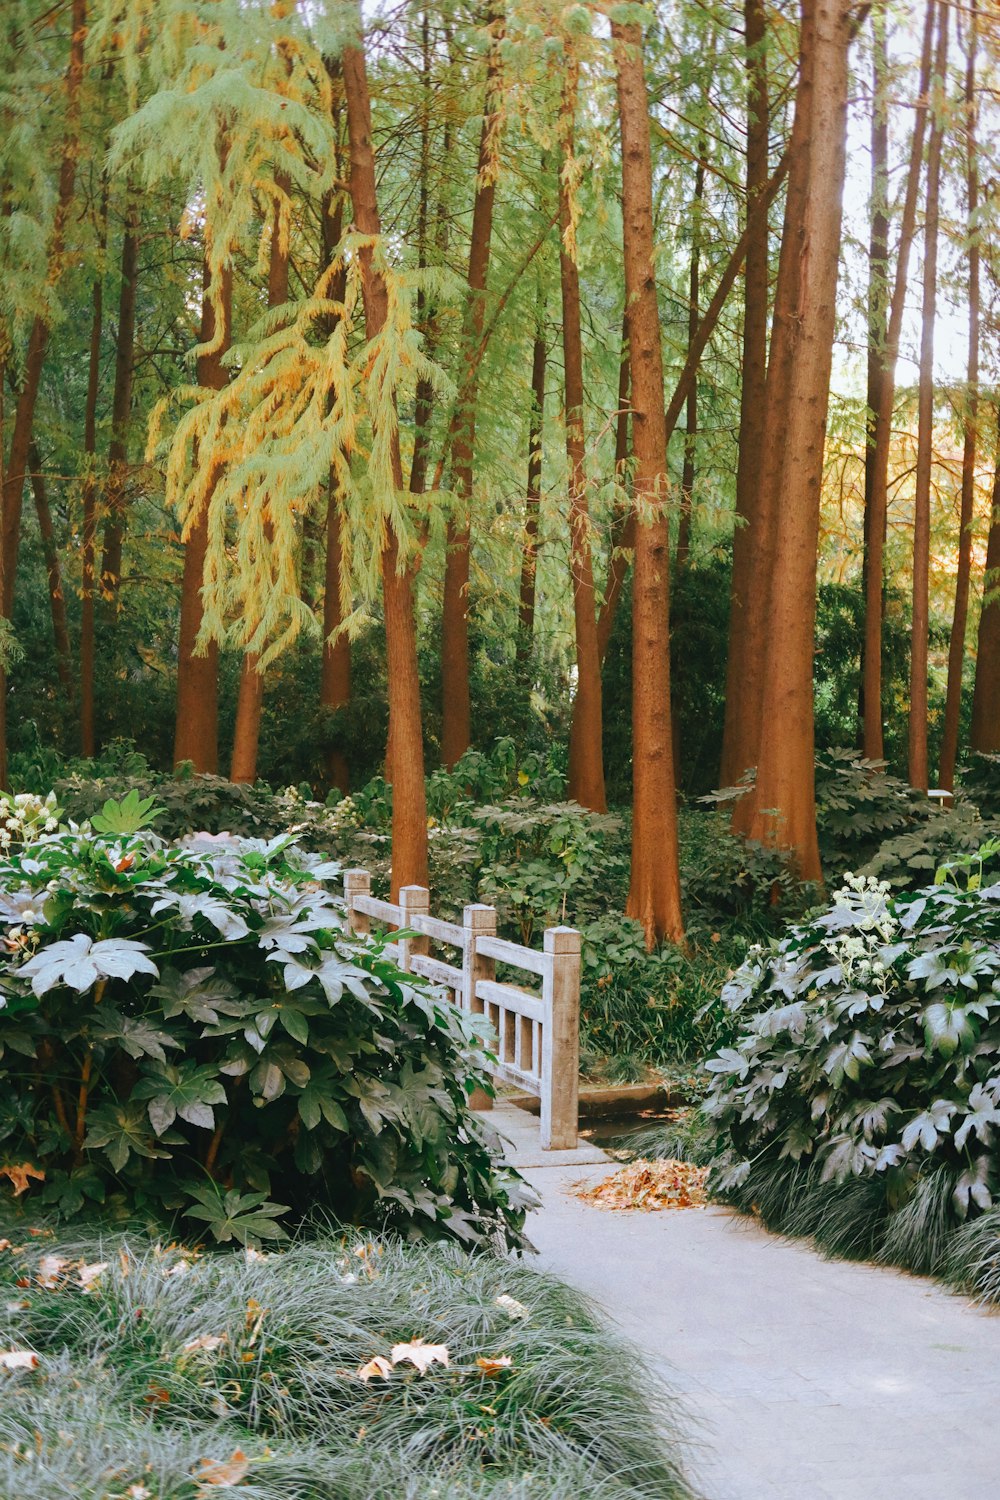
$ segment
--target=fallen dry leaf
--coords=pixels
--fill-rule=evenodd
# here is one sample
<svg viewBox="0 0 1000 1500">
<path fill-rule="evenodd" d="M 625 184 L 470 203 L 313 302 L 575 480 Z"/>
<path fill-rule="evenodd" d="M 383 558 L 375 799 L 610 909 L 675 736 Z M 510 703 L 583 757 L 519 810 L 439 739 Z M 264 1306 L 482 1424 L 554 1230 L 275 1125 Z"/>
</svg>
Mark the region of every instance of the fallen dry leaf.
<svg viewBox="0 0 1000 1500">
<path fill-rule="evenodd" d="M 512 1356 L 499 1356 L 490 1358 L 484 1357 L 477 1357 L 476 1366 L 485 1374 L 491 1376 L 498 1374 L 512 1366 Z"/>
<path fill-rule="evenodd" d="M 185 1353 L 192 1353 L 201 1351 L 208 1352 L 213 1352 L 227 1342 L 226 1335 L 215 1335 L 205 1334 L 189 1340 L 182 1346 Z"/>
<path fill-rule="evenodd" d="M 42 1257 L 39 1263 L 36 1278 L 38 1284 L 45 1289 L 54 1290 L 65 1274 L 68 1263 L 64 1258 L 54 1254 L 49 1254 Z"/>
<path fill-rule="evenodd" d="M 39 1363 L 39 1356 L 31 1350 L 9 1350 L 0 1352 L 0 1367 L 7 1370 L 30 1369 L 36 1368 Z"/>
<path fill-rule="evenodd" d="M 85 1292 L 89 1292 L 95 1285 L 108 1267 L 108 1262 L 99 1262 L 101 1263 L 82 1264 L 78 1267 L 77 1274 L 78 1283 Z"/>
<path fill-rule="evenodd" d="M 20 1164 L 8 1163 L 0 1167 L 0 1177 L 7 1177 L 10 1181 L 16 1198 L 26 1191 L 29 1185 L 29 1179 L 45 1181 L 45 1172 L 29 1163 L 25 1162 Z"/>
<path fill-rule="evenodd" d="M 220 1461 L 203 1459 L 193 1476 L 199 1487 L 199 1493 L 203 1493 L 206 1488 L 232 1486 L 239 1485 L 249 1472 L 250 1462 L 240 1449 L 236 1449 L 228 1460 Z"/>
<path fill-rule="evenodd" d="M 582 1200 L 611 1210 L 656 1211 L 665 1209 L 703 1206 L 707 1200 L 705 1185 L 709 1169 L 678 1160 L 653 1160 L 639 1159 L 591 1185 L 580 1181 L 572 1190 Z"/>
<path fill-rule="evenodd" d="M 365 1383 L 376 1377 L 387 1379 L 392 1372 L 392 1363 L 388 1360 L 381 1356 L 376 1356 L 356 1370 L 357 1376 Z"/>
<path fill-rule="evenodd" d="M 395 1344 L 391 1351 L 391 1361 L 394 1366 L 404 1362 L 412 1363 L 422 1376 L 428 1369 L 435 1362 L 447 1367 L 449 1363 L 449 1352 L 446 1346 L 427 1344 L 418 1337 L 411 1342 Z"/>
<path fill-rule="evenodd" d="M 497 1296 L 495 1300 L 496 1304 L 505 1310 L 513 1318 L 521 1319 L 529 1317 L 529 1309 L 523 1304 L 508 1294 L 502 1294 Z"/>
</svg>

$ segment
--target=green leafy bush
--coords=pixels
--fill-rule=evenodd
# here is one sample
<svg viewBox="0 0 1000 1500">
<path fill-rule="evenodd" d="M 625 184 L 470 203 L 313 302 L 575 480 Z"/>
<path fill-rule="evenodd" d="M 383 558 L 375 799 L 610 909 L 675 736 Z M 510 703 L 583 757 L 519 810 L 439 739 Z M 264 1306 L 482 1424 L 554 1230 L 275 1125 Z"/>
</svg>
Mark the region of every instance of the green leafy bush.
<svg viewBox="0 0 1000 1500">
<path fill-rule="evenodd" d="M 0 1372 L 0 1494 L 24 1500 L 52 1500 L 56 1494 L 98 1500 L 192 1500 L 244 1495 L 250 1500 L 432 1500 L 579 1500 L 681 1500 L 691 1494 L 681 1471 L 676 1404 L 651 1370 L 598 1323 L 582 1298 L 552 1278 L 510 1258 L 465 1254 L 455 1245 L 412 1245 L 353 1232 L 314 1234 L 278 1254 L 196 1254 L 137 1235 L 32 1240 L 4 1222 L 20 1253 L 0 1255 L 0 1334 L 4 1348 L 25 1352 L 21 1367 Z M 434 1356 L 423 1371 L 405 1353 L 415 1358 Z"/>
<path fill-rule="evenodd" d="M 10 1184 L 68 1218 L 97 1203 L 123 1215 L 178 1215 L 219 1239 L 250 1243 L 284 1234 L 279 1220 L 322 1205 L 346 1220 L 396 1223 L 407 1232 L 519 1243 L 524 1206 L 518 1178 L 500 1165 L 486 1127 L 467 1109 L 467 1094 L 482 1078 L 474 1057 L 485 1033 L 425 984 L 402 975 L 378 946 L 345 933 L 342 904 L 330 886 L 338 869 L 282 839 L 266 842 L 226 837 L 169 845 L 152 833 L 98 834 L 87 828 L 43 835 L 0 859 L 0 921 L 7 928 L 0 970 L 0 1146 Z"/>
<path fill-rule="evenodd" d="M 972 753 L 967 764 L 961 768 L 959 775 L 961 789 L 965 797 L 975 805 L 983 817 L 989 819 L 1000 818 L 1000 754 Z"/>
<path fill-rule="evenodd" d="M 816 755 L 816 789 L 817 823 L 824 869 L 831 875 L 858 869 L 875 855 L 886 839 L 923 824 L 937 811 L 933 803 L 923 794 L 888 772 L 885 762 L 866 759 L 855 750 L 841 747 Z"/>
<path fill-rule="evenodd" d="M 915 1270 L 943 1269 L 954 1229 L 991 1207 L 1000 1184 L 995 1138 L 1000 1122 L 1000 884 L 984 885 L 980 861 L 965 860 L 941 874 L 940 883 L 917 892 L 892 895 L 887 884 L 850 876 L 828 910 L 794 927 L 769 950 L 757 945 L 723 993 L 741 1023 L 738 1038 L 706 1064 L 715 1079 L 705 1107 L 725 1156 L 715 1178 L 717 1189 L 742 1207 L 754 1206 L 766 1221 L 793 1232 L 813 1233 L 837 1253 L 873 1254 Z"/>
<path fill-rule="evenodd" d="M 983 821 L 974 805 L 957 796 L 954 805 L 948 808 L 939 808 L 930 803 L 926 817 L 908 830 L 886 839 L 862 867 L 861 873 L 886 881 L 896 891 L 919 890 L 943 864 L 975 854 L 985 841 L 1000 833 L 1000 820 Z"/>
</svg>

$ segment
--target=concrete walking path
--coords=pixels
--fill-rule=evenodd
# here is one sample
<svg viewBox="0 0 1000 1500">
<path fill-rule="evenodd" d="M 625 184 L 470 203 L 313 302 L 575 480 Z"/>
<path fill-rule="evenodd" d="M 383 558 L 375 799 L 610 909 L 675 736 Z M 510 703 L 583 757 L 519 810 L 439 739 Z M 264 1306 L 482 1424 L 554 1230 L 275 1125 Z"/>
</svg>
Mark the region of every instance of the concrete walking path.
<svg viewBox="0 0 1000 1500">
<path fill-rule="evenodd" d="M 805 1244 L 785 1241 L 718 1207 L 647 1213 L 612 1212 L 581 1201 L 568 1190 L 576 1181 L 595 1181 L 615 1167 L 586 1145 L 577 1159 L 537 1166 L 547 1153 L 532 1152 L 514 1109 L 498 1108 L 494 1123 L 519 1137 L 511 1155 L 543 1199 L 526 1226 L 543 1265 L 590 1296 L 682 1397 L 697 1428 L 689 1473 L 706 1500 L 982 1500 L 1000 1493 L 1000 1316 L 970 1306 L 931 1281 L 882 1268 L 826 1260 Z"/>
</svg>

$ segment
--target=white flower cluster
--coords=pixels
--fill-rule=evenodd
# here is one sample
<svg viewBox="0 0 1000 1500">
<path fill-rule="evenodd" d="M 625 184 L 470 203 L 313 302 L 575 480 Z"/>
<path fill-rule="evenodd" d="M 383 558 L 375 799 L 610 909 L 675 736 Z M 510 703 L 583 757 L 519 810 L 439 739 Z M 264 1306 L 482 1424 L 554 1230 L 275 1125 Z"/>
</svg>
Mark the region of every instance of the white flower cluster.
<svg viewBox="0 0 1000 1500">
<path fill-rule="evenodd" d="M 43 833 L 52 833 L 58 829 L 61 810 L 58 806 L 54 793 L 50 792 L 44 799 L 34 793 L 21 793 L 14 795 L 0 793 L 0 851 L 7 852 L 15 844 L 22 843 Z"/>
<path fill-rule="evenodd" d="M 830 936 L 827 943 L 828 951 L 842 967 L 846 981 L 871 988 L 885 989 L 887 969 L 881 951 L 898 934 L 899 924 L 887 905 L 891 888 L 888 883 L 873 878 L 846 873 L 842 887 L 834 893 L 835 906 L 849 908 L 853 917 L 851 931 Z"/>
</svg>

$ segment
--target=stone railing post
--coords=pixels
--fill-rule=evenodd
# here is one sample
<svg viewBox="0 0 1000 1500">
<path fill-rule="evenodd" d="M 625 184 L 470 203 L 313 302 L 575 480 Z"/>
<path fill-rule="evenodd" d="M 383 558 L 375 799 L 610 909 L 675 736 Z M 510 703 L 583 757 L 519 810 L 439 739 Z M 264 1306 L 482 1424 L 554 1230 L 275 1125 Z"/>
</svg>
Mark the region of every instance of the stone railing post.
<svg viewBox="0 0 1000 1500">
<path fill-rule="evenodd" d="M 346 869 L 343 873 L 344 892 L 349 932 L 356 935 L 364 935 L 370 933 L 370 918 L 367 913 L 358 912 L 353 903 L 357 896 L 370 896 L 371 882 L 370 873 L 364 869 Z"/>
<path fill-rule="evenodd" d="M 430 912 L 430 894 L 428 889 L 417 885 L 400 887 L 398 903 L 401 910 L 401 926 L 403 930 L 412 928 L 411 918 L 417 916 L 428 916 Z M 428 938 L 422 935 L 409 939 L 401 939 L 397 942 L 399 967 L 405 972 L 411 972 L 411 956 L 415 954 L 426 954 L 428 950 Z"/>
<path fill-rule="evenodd" d="M 543 947 L 550 960 L 543 983 L 543 997 L 546 1007 L 542 1041 L 540 1144 L 543 1149 L 572 1149 L 576 1147 L 578 1136 L 579 1040 L 579 1004 L 581 957 L 581 934 L 573 928 L 556 927 L 545 930 Z"/>
<path fill-rule="evenodd" d="M 476 986 L 480 980 L 493 980 L 495 976 L 495 961 L 478 953 L 477 939 L 481 937 L 495 937 L 497 929 L 496 908 L 478 903 L 465 906 L 463 910 L 463 924 L 465 935 L 463 947 L 463 961 L 462 1008 L 472 1013 L 484 1013 L 484 1003 L 476 994 Z M 470 1107 L 476 1110 L 488 1110 L 493 1108 L 493 1098 L 483 1090 L 476 1088 L 471 1096 Z"/>
</svg>

